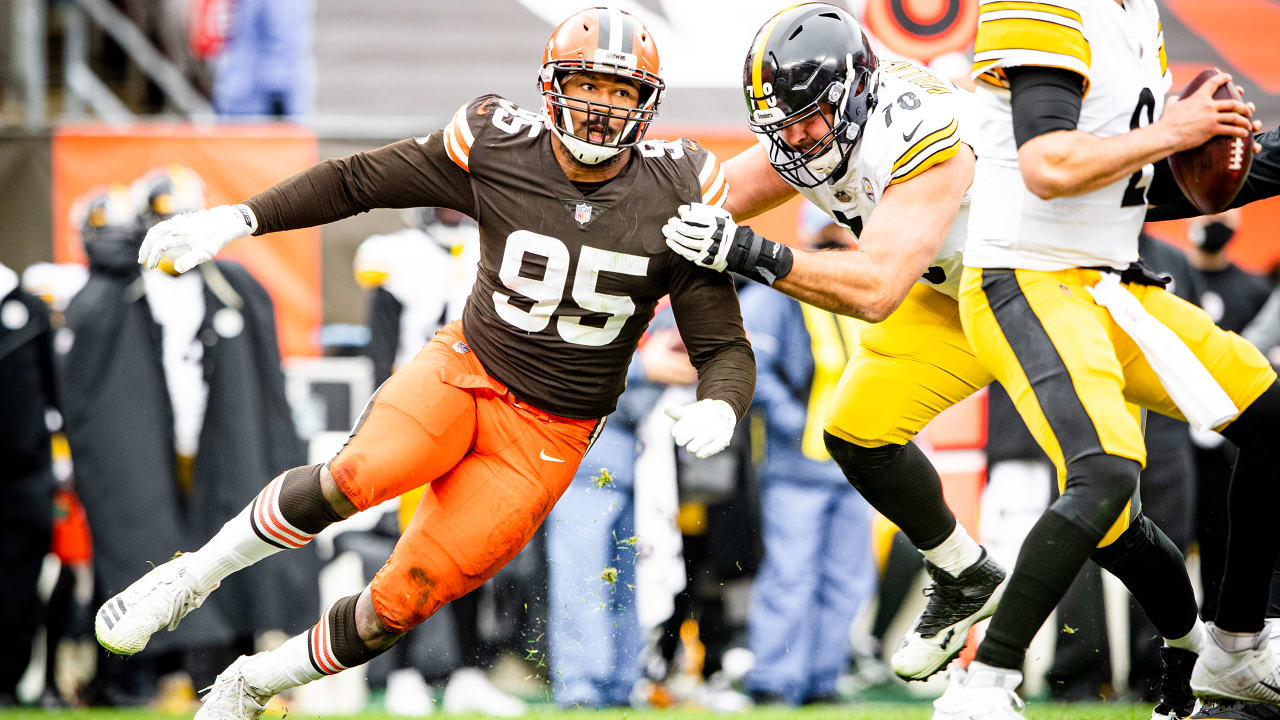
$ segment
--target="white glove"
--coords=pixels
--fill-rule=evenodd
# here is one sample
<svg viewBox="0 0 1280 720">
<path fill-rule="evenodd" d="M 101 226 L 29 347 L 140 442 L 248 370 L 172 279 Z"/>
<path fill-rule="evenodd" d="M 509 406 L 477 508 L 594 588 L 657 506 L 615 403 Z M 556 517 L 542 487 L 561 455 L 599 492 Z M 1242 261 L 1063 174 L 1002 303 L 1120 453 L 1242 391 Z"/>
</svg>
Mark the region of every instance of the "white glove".
<svg viewBox="0 0 1280 720">
<path fill-rule="evenodd" d="M 719 272 L 725 271 L 728 266 L 729 254 L 737 228 L 728 212 L 719 207 L 698 203 L 679 206 L 677 215 L 669 218 L 663 230 L 667 245 L 676 253 L 700 266 Z"/>
<path fill-rule="evenodd" d="M 243 205 L 232 206 L 224 205 L 208 209 L 176 215 L 151 227 L 146 234 L 139 251 L 138 262 L 148 268 L 154 268 L 166 257 L 171 258 L 175 272 L 181 273 L 211 259 L 226 245 L 236 239 L 249 235 L 256 229 L 257 223 L 248 207 Z"/>
<path fill-rule="evenodd" d="M 683 447 L 700 459 L 709 457 L 723 450 L 731 441 L 737 421 L 736 413 L 726 401 L 715 399 L 706 399 L 687 405 L 667 409 L 666 413 L 676 421 L 672 428 L 672 436 L 677 445 Z"/>
</svg>

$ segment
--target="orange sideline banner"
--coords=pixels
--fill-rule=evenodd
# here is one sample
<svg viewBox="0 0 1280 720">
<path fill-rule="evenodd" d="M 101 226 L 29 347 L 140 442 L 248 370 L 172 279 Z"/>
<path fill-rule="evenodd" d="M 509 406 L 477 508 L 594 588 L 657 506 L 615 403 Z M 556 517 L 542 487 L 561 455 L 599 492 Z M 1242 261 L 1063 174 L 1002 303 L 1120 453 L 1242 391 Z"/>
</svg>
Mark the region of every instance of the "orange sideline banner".
<svg viewBox="0 0 1280 720">
<path fill-rule="evenodd" d="M 69 217 L 74 200 L 94 186 L 116 182 L 128 184 L 153 167 L 174 163 L 192 168 L 204 179 L 209 206 L 238 202 L 318 162 L 317 139 L 310 130 L 289 126 L 226 126 L 196 127 L 187 125 L 141 124 L 120 129 L 95 124 L 59 127 L 52 138 L 53 254 L 56 262 L 85 262 L 85 256 Z M 316 228 L 277 233 L 265 238 L 242 239 L 231 244 L 219 257 L 239 261 L 262 283 L 273 298 L 281 355 L 317 355 L 317 333 L 322 317 L 320 232 Z"/>
</svg>

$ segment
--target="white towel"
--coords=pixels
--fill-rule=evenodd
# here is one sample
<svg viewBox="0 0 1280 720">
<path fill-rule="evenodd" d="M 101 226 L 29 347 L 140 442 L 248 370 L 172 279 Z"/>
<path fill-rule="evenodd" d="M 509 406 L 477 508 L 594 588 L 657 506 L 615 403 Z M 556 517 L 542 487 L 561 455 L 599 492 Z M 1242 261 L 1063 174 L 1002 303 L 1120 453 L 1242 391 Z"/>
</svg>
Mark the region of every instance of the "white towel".
<svg viewBox="0 0 1280 720">
<path fill-rule="evenodd" d="M 677 522 L 679 503 L 676 479 L 676 449 L 671 437 L 671 426 L 675 423 L 664 411 L 668 408 L 686 404 L 695 400 L 693 387 L 673 386 L 666 390 L 650 413 L 641 423 L 637 432 L 641 447 L 635 466 L 635 526 L 637 538 L 636 595 L 637 612 L 642 632 L 647 633 L 671 617 L 674 611 L 674 597 L 687 586 L 681 534 Z"/>
<path fill-rule="evenodd" d="M 1107 309 L 1114 320 L 1138 346 L 1173 401 L 1194 429 L 1211 430 L 1234 418 L 1240 412 L 1231 399 L 1199 360 L 1174 332 L 1151 315 L 1134 295 L 1127 290 L 1116 273 L 1104 272 L 1098 283 L 1088 289 L 1097 303 Z"/>
</svg>

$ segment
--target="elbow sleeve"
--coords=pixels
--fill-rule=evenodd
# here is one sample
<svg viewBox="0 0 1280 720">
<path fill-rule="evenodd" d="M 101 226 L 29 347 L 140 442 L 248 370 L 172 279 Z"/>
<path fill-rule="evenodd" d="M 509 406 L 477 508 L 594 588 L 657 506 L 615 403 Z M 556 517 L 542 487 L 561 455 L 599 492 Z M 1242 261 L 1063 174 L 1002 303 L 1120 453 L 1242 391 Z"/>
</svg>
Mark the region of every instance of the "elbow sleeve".
<svg viewBox="0 0 1280 720">
<path fill-rule="evenodd" d="M 1038 67 L 1013 67 L 1006 70 L 1010 82 L 1013 125 L 1016 144 L 1019 148 L 1034 137 L 1054 131 L 1077 129 L 1084 92 L 1080 76 L 1076 73 L 1058 68 Z"/>
</svg>

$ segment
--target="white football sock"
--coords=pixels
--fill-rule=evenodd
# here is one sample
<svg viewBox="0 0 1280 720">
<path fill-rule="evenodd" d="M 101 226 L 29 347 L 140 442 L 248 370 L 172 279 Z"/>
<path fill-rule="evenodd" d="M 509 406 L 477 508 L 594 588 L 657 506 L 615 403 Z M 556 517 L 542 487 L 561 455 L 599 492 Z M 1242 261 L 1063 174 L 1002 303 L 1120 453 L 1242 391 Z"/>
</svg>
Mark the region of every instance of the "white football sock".
<svg viewBox="0 0 1280 720">
<path fill-rule="evenodd" d="M 243 666 L 241 670 L 246 681 L 253 689 L 276 695 L 285 690 L 302 685 L 325 676 L 310 660 L 309 650 L 313 629 L 291 638 L 274 650 L 253 655 Z"/>
<path fill-rule="evenodd" d="M 236 571 L 259 561 L 283 549 L 304 547 L 317 534 L 304 532 L 285 519 L 279 503 L 281 488 L 285 475 L 281 474 L 266 486 L 243 511 L 223 526 L 216 535 L 188 560 L 187 570 L 195 582 L 195 589 L 202 591 L 209 590 L 224 578 Z"/>
<path fill-rule="evenodd" d="M 1201 619 L 1197 617 L 1191 631 L 1181 638 L 1165 638 L 1164 642 L 1166 646 L 1187 650 L 1199 654 L 1201 649 L 1204 638 L 1205 626 Z"/>
<path fill-rule="evenodd" d="M 982 554 L 981 548 L 968 534 L 962 525 L 957 522 L 956 526 L 950 535 L 940 544 L 932 549 L 920 551 L 929 562 L 945 571 L 954 578 L 966 569 L 977 563 Z"/>
<path fill-rule="evenodd" d="M 1226 631 L 1219 628 L 1214 623 L 1208 623 L 1206 627 L 1206 632 L 1220 648 L 1229 653 L 1255 649 L 1259 646 L 1269 631 L 1269 627 L 1265 624 L 1263 630 L 1256 633 L 1242 633 Z"/>
</svg>

